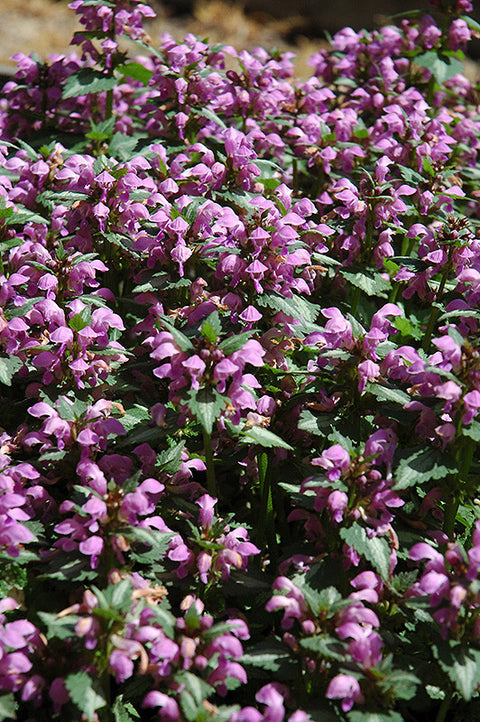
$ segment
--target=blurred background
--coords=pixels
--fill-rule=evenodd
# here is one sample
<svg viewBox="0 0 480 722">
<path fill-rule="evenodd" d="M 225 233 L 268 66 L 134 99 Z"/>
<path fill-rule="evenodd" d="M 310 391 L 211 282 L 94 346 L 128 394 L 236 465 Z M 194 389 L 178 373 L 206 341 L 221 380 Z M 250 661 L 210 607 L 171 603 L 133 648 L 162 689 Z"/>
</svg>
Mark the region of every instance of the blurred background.
<svg viewBox="0 0 480 722">
<path fill-rule="evenodd" d="M 154 43 L 162 32 L 170 32 L 178 41 L 188 32 L 215 42 L 223 42 L 234 45 L 238 49 L 250 49 L 260 46 L 294 52 L 297 56 L 296 69 L 298 77 L 309 76 L 308 57 L 325 43 L 325 31 L 332 33 L 346 26 L 371 29 L 382 25 L 392 16 L 423 7 L 428 11 L 428 0 L 284 0 L 152 0 L 151 4 L 157 13 L 157 19 L 147 27 Z M 44 60 L 50 53 L 69 53 L 69 43 L 77 24 L 74 12 L 68 9 L 68 0 L 0 0 L 0 72 L 4 74 L 14 71 L 15 64 L 10 57 L 18 52 L 28 53 L 37 52 Z M 480 43 L 473 47 L 473 55 L 480 55 Z M 477 6 L 474 18 L 480 21 L 480 12 Z"/>
</svg>

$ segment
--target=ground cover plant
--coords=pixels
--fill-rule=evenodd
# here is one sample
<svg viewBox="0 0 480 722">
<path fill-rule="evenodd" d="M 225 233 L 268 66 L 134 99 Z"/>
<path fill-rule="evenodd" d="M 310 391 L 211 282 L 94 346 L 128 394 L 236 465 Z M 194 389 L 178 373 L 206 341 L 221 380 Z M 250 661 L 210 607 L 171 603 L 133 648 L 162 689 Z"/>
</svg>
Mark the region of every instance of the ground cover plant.
<svg viewBox="0 0 480 722">
<path fill-rule="evenodd" d="M 268 722 L 480 719 L 480 503 L 478 492 L 480 424 L 480 198 L 478 89 L 461 74 L 465 45 L 478 30 L 468 0 L 432 3 L 432 8 L 374 32 L 343 30 L 312 58 L 312 76 L 304 82 L 293 79 L 291 57 L 262 49 L 249 53 L 187 35 L 181 43 L 165 35 L 156 48 L 143 28 L 153 10 L 132 0 L 75 0 L 70 6 L 80 19 L 76 53 L 47 60 L 19 55 L 16 79 L 6 84 L 0 106 L 0 573 L 0 719 L 113 721 Z M 123 50 L 122 35 L 135 42 L 138 58 Z"/>
</svg>

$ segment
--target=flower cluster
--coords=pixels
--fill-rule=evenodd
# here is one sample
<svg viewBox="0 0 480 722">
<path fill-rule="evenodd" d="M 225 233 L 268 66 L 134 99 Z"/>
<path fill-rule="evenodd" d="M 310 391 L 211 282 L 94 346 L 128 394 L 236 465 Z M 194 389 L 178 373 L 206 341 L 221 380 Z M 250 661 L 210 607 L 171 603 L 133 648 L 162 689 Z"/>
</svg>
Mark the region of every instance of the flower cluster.
<svg viewBox="0 0 480 722">
<path fill-rule="evenodd" d="M 6 597 L 1 600 L 0 605 L 1 650 L 0 661 L 0 675 L 2 691 L 21 691 L 21 699 L 26 702 L 40 700 L 43 685 L 41 677 L 35 673 L 30 657 L 34 651 L 41 650 L 43 644 L 39 631 L 31 622 L 26 619 L 19 618 L 12 621 L 7 621 L 7 613 L 17 609 L 19 605 L 12 597 Z"/>
<path fill-rule="evenodd" d="M 479 555 L 478 546 L 480 542 L 480 526 L 477 521 L 473 535 L 472 546 L 467 553 L 459 544 L 449 542 L 443 553 L 426 542 L 421 542 L 412 547 L 409 554 L 410 558 L 415 561 L 427 560 L 422 575 L 409 591 L 412 596 L 428 597 L 433 611 L 432 616 L 440 626 L 443 638 L 450 636 L 457 638 L 466 634 L 478 640 L 479 629 L 478 616 L 476 612 L 479 603 L 478 592 Z"/>
<path fill-rule="evenodd" d="M 479 32 L 467 0 L 432 2 L 432 15 L 420 13 L 374 31 L 341 30 L 311 58 L 312 77 L 296 81 L 290 54 L 238 50 L 187 36 L 180 42 L 165 34 L 155 50 L 143 26 L 154 12 L 136 0 L 76 0 L 70 5 L 82 25 L 73 42 L 82 51 L 44 61 L 19 55 L 17 75 L 3 89 L 0 112 L 0 715 L 21 719 L 159 719 L 163 722 L 304 722 L 325 717 L 354 722 L 364 715 L 391 722 L 414 717 L 480 719 L 480 642 L 478 614 L 480 375 L 478 304 L 480 297 L 480 208 L 476 162 L 480 144 L 477 87 L 462 74 L 466 43 Z M 136 41 L 144 55 L 130 58 L 121 38 Z"/>
</svg>

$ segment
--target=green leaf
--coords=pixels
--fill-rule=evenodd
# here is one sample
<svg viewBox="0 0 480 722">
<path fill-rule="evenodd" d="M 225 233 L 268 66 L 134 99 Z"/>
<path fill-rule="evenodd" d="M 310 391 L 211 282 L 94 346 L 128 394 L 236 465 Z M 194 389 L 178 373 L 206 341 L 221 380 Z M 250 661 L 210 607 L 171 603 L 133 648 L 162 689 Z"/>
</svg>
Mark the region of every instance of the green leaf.
<svg viewBox="0 0 480 722">
<path fill-rule="evenodd" d="M 7 386 L 11 386 L 13 376 L 23 365 L 20 359 L 14 356 L 8 358 L 0 357 L 0 383 Z"/>
<path fill-rule="evenodd" d="M 345 658 L 345 647 L 339 641 L 339 640 L 324 634 L 301 639 L 300 642 L 301 647 L 309 652 L 314 653 L 325 660 L 343 661 Z"/>
<path fill-rule="evenodd" d="M 113 135 L 108 147 L 108 154 L 121 161 L 125 161 L 130 160 L 138 143 L 139 139 L 138 137 L 124 135 L 123 133 L 118 132 Z"/>
<path fill-rule="evenodd" d="M 208 106 L 204 106 L 201 110 L 201 115 L 209 120 L 214 122 L 218 125 L 225 130 L 227 127 L 223 120 L 210 108 Z"/>
<path fill-rule="evenodd" d="M 111 244 L 118 247 L 125 253 L 132 255 L 139 256 L 140 254 L 136 252 L 133 246 L 133 240 L 128 236 L 124 234 L 115 232 L 105 232 L 102 237 L 107 240 Z M 110 171 L 113 175 L 113 172 L 110 168 Z"/>
<path fill-rule="evenodd" d="M 124 579 L 119 582 L 108 587 L 105 591 L 106 596 L 111 606 L 118 611 L 125 612 L 130 608 L 132 597 L 132 585 L 129 579 Z"/>
<path fill-rule="evenodd" d="M 227 402 L 227 398 L 221 395 L 214 389 L 204 387 L 196 391 L 190 391 L 187 405 L 193 415 L 202 426 L 207 434 L 211 434 L 215 422 L 219 417 L 225 407 Z"/>
<path fill-rule="evenodd" d="M 0 219 L 5 219 L 10 217 L 14 215 L 15 213 L 15 208 L 11 206 L 7 207 L 0 205 Z"/>
<path fill-rule="evenodd" d="M 51 559 L 48 564 L 46 572 L 39 575 L 39 579 L 57 579 L 61 581 L 79 582 L 96 577 L 96 571 L 87 568 L 86 559 L 71 559 L 71 555 L 65 552 L 61 552 Z"/>
<path fill-rule="evenodd" d="M 176 343 L 182 351 L 193 351 L 194 349 L 192 342 L 185 336 L 182 332 L 175 328 L 165 316 L 160 316 L 160 321 L 166 329 L 173 337 Z"/>
<path fill-rule="evenodd" d="M 254 331 L 247 331 L 231 337 L 224 339 L 218 346 L 219 349 L 222 350 L 226 357 L 242 348 L 252 335 Z"/>
<path fill-rule="evenodd" d="M 74 634 L 74 628 L 78 617 L 74 614 L 63 617 L 58 617 L 56 614 L 44 612 L 38 612 L 38 615 L 47 629 L 46 636 L 50 639 L 54 638 L 61 639 L 66 639 L 71 638 Z"/>
<path fill-rule="evenodd" d="M 21 590 L 25 588 L 27 584 L 27 573 L 25 568 L 19 564 L 10 562 L 0 564 L 0 597 L 3 598 L 11 595 L 12 589 Z"/>
<path fill-rule="evenodd" d="M 465 21 L 469 27 L 469 28 L 478 33 L 480 33 L 480 23 L 479 23 L 471 17 L 466 15 L 462 16 L 461 15 L 461 19 Z"/>
<path fill-rule="evenodd" d="M 55 401 L 55 407 L 60 417 L 67 421 L 74 422 L 80 419 L 85 413 L 88 407 L 87 403 L 82 401 L 79 399 L 74 399 L 72 404 L 70 403 L 71 399 L 69 397 L 61 396 Z M 50 400 L 47 396 L 44 400 L 52 405 Z"/>
<path fill-rule="evenodd" d="M 201 333 L 204 337 L 209 343 L 214 344 L 217 339 L 217 335 L 212 325 L 206 320 L 203 323 L 201 327 Z"/>
<path fill-rule="evenodd" d="M 366 530 L 358 524 L 354 524 L 352 527 L 340 529 L 340 536 L 348 546 L 352 547 L 362 556 L 372 564 L 384 580 L 388 580 L 390 559 L 389 557 L 390 549 L 388 542 L 382 537 L 378 537 L 368 538 Z"/>
<path fill-rule="evenodd" d="M 469 426 L 462 426 L 462 435 L 472 439 L 478 443 L 480 440 L 480 422 L 473 420 Z"/>
<path fill-rule="evenodd" d="M 84 670 L 67 676 L 65 680 L 65 684 L 70 696 L 71 700 L 86 717 L 87 722 L 93 722 L 96 711 L 103 708 L 107 703 L 102 690 L 97 679 L 92 679 Z"/>
<path fill-rule="evenodd" d="M 196 701 L 193 695 L 187 689 L 183 689 L 180 696 L 181 706 L 186 719 L 190 722 L 194 722 L 199 719 L 201 719 L 201 714 L 200 703 Z"/>
<path fill-rule="evenodd" d="M 403 405 L 402 406 L 411 401 L 411 399 L 407 393 L 399 389 L 392 388 L 375 383 L 367 383 L 365 391 L 372 394 L 379 400 L 392 402 Z"/>
<path fill-rule="evenodd" d="M 314 435 L 325 437 L 331 431 L 331 421 L 328 415 L 322 416 L 317 416 L 305 408 L 301 413 L 298 425 L 298 429 Z"/>
<path fill-rule="evenodd" d="M 447 80 L 463 72 L 463 66 L 460 60 L 443 55 L 441 57 L 436 51 L 432 50 L 418 55 L 414 57 L 414 63 L 429 70 L 439 84 L 441 84 Z"/>
<path fill-rule="evenodd" d="M 195 721 L 199 718 L 198 714 L 199 708 L 203 710 L 203 701 L 209 697 L 213 693 L 213 688 L 199 677 L 187 671 L 183 671 L 176 674 L 174 678 L 176 683 L 184 688 L 181 695 L 181 704 L 184 712 L 188 720 Z"/>
<path fill-rule="evenodd" d="M 211 336 L 213 331 L 214 340 L 212 343 L 216 341 L 222 330 L 222 326 L 218 311 L 214 310 L 204 321 L 201 328 L 202 335 L 204 335 L 203 331 L 203 327 L 206 323 L 210 328 L 208 332 Z M 210 341 L 210 338 L 206 339 Z"/>
<path fill-rule="evenodd" d="M 2 252 L 18 246 L 22 244 L 22 239 L 18 238 L 19 237 L 15 237 L 2 241 L 0 241 L 0 252 Z"/>
<path fill-rule="evenodd" d="M 123 65 L 117 67 L 117 70 L 123 75 L 138 81 L 147 86 L 154 72 L 148 69 L 138 62 L 130 62 Z"/>
<path fill-rule="evenodd" d="M 365 127 L 361 127 L 355 126 L 353 133 L 355 137 L 361 139 L 365 139 L 369 138 L 369 130 Z"/>
<path fill-rule="evenodd" d="M 171 639 L 174 639 L 175 634 L 175 630 L 176 618 L 168 610 L 164 609 L 162 605 L 156 606 L 149 606 L 149 613 L 155 616 L 158 623 L 161 627 L 165 635 Z"/>
<path fill-rule="evenodd" d="M 93 123 L 92 119 L 90 121 L 92 130 L 86 134 L 86 137 L 93 140 L 102 140 L 107 139 L 111 137 L 113 133 L 115 124 L 115 118 L 113 117 L 97 123 Z"/>
<path fill-rule="evenodd" d="M 83 310 L 81 313 L 74 314 L 69 320 L 68 324 L 71 329 L 77 331 L 81 331 L 89 325 L 89 320 L 85 319 L 84 314 L 85 310 L 89 312 L 88 308 Z M 91 315 L 90 320 L 91 322 Z"/>
<path fill-rule="evenodd" d="M 278 164 L 272 161 L 264 159 L 258 159 L 253 163 L 260 169 L 260 174 L 259 181 L 267 188 L 275 188 L 280 184 L 282 171 Z"/>
<path fill-rule="evenodd" d="M 264 674 L 260 676 L 269 676 L 273 673 L 284 678 L 291 678 L 298 669 L 298 664 L 288 647 L 280 641 L 275 639 L 269 639 L 252 645 L 242 657 L 241 660 L 242 665 L 249 667 L 256 668 Z"/>
<path fill-rule="evenodd" d="M 336 85 L 354 88 L 354 87 L 358 87 L 354 79 L 347 76 L 339 76 L 334 78 L 332 82 Z M 325 137 L 330 138 L 332 135 L 332 141 L 335 137 L 335 135 L 330 133 Z"/>
<path fill-rule="evenodd" d="M 8 721 L 16 719 L 15 711 L 17 707 L 13 693 L 11 693 L 0 696 L 0 721 L 8 720 Z"/>
<path fill-rule="evenodd" d="M 381 687 L 391 695 L 392 691 L 396 698 L 408 700 L 413 698 L 415 696 L 417 687 L 421 683 L 417 676 L 409 672 L 402 670 L 394 670 L 385 677 L 381 682 Z"/>
<path fill-rule="evenodd" d="M 132 557 L 141 563 L 150 563 L 153 561 L 161 561 L 165 556 L 171 536 L 171 532 L 161 532 L 157 530 L 144 528 L 136 526 L 130 527 L 124 532 L 124 536 L 131 540 L 139 542 L 150 547 L 149 551 L 141 553 L 132 548 L 130 552 Z"/>
<path fill-rule="evenodd" d="M 452 318 L 465 318 L 480 319 L 480 313 L 472 309 L 459 309 L 443 313 L 439 316 L 438 320 L 441 321 Z M 449 330 L 449 336 L 450 334 L 450 329 Z"/>
<path fill-rule="evenodd" d="M 460 642 L 449 641 L 451 642 L 442 642 L 432 648 L 438 660 L 441 667 L 455 686 L 457 691 L 466 701 L 470 701 L 477 692 L 480 685 L 480 650 L 474 648 Z"/>
<path fill-rule="evenodd" d="M 401 460 L 394 474 L 395 482 L 394 489 L 397 490 L 405 489 L 415 485 L 421 485 L 431 480 L 445 479 L 450 475 L 456 472 L 456 468 L 451 461 L 436 448 L 422 448 L 416 450 L 407 457 Z"/>
<path fill-rule="evenodd" d="M 103 132 L 97 130 L 93 130 L 86 134 L 87 138 L 94 141 L 103 141 L 109 138 L 109 136 Z"/>
<path fill-rule="evenodd" d="M 424 177 L 418 172 L 406 166 L 402 165 L 398 165 L 397 167 L 403 179 L 410 183 L 415 183 L 424 182 Z"/>
<path fill-rule="evenodd" d="M 80 71 L 70 76 L 67 80 L 64 86 L 62 95 L 63 99 L 71 98 L 92 93 L 97 93 L 107 91 L 113 89 L 117 84 L 117 79 L 112 76 L 106 75 L 90 68 L 82 68 Z"/>
<path fill-rule="evenodd" d="M 198 216 L 200 206 L 202 206 L 205 202 L 205 198 L 202 196 L 190 199 L 189 203 L 182 210 L 181 215 L 179 212 L 179 216 L 183 217 L 190 225 L 194 224 Z M 217 313 L 215 310 L 213 313 Z M 218 247 L 215 248 L 218 250 Z"/>
<path fill-rule="evenodd" d="M 284 298 L 283 296 L 275 294 L 267 294 L 256 298 L 256 303 L 261 306 L 267 306 L 276 312 L 281 311 L 287 315 L 291 316 L 300 322 L 304 321 L 312 323 L 317 319 L 320 311 L 319 306 L 308 301 L 302 297 L 295 295 L 290 298 Z"/>
<path fill-rule="evenodd" d="M 386 297 L 390 289 L 390 283 L 383 278 L 380 273 L 369 273 L 348 271 L 343 269 L 340 272 L 345 279 L 354 286 L 361 289 L 367 296 L 373 296 Z"/>
<path fill-rule="evenodd" d="M 401 572 L 393 576 L 391 581 L 391 585 L 395 590 L 403 595 L 412 585 L 416 582 L 418 575 L 417 571 L 410 571 L 408 572 Z"/>
<path fill-rule="evenodd" d="M 4 314 L 6 319 L 10 320 L 13 318 L 23 316 L 33 308 L 39 301 L 44 300 L 44 297 L 35 297 L 29 299 L 26 303 L 19 307 L 9 308 L 5 310 Z"/>
<path fill-rule="evenodd" d="M 139 426 L 143 426 L 149 422 L 151 418 L 148 408 L 139 404 L 134 404 L 133 406 L 127 409 L 125 414 L 120 417 L 120 420 L 127 433 Z"/>
<path fill-rule="evenodd" d="M 181 463 L 183 450 L 185 445 L 183 441 L 175 445 L 164 450 L 157 455 L 157 463 L 156 465 L 158 470 L 171 475 L 175 474 L 179 469 Z"/>
<path fill-rule="evenodd" d="M 411 337 L 418 340 L 423 338 L 424 333 L 419 327 L 412 324 L 411 320 L 404 316 L 398 316 L 393 320 L 393 324 L 399 331 L 403 336 Z"/>
<path fill-rule="evenodd" d="M 349 722 L 404 722 L 403 716 L 396 712 L 392 711 L 383 713 L 371 712 L 355 710 L 349 713 L 348 718 Z"/>
<path fill-rule="evenodd" d="M 265 428 L 258 426 L 254 426 L 243 432 L 241 437 L 238 443 L 245 444 L 251 444 L 252 442 L 256 443 L 265 448 L 270 448 L 274 447 L 287 449 L 293 451 L 293 447 L 276 434 Z"/>
<path fill-rule="evenodd" d="M 134 719 L 139 719 L 140 717 L 139 713 L 138 713 L 130 702 L 124 702 L 123 699 L 124 695 L 119 695 L 115 700 L 112 709 L 114 716 L 114 722 L 133 722 Z"/>
<path fill-rule="evenodd" d="M 195 631 L 200 629 L 201 625 L 201 620 L 200 615 L 194 603 L 192 603 L 187 611 L 184 616 L 185 622 L 188 628 Z"/>
<path fill-rule="evenodd" d="M 435 171 L 430 161 L 429 161 L 428 157 L 423 157 L 422 160 L 422 165 L 423 169 L 427 176 L 431 178 L 435 178 Z"/>
</svg>

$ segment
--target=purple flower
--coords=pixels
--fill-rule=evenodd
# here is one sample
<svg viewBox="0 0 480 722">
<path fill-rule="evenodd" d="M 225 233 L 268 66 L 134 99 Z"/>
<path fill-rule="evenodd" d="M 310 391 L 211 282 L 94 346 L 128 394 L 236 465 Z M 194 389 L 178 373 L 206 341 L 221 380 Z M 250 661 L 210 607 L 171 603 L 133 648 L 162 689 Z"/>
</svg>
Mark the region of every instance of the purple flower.
<svg viewBox="0 0 480 722">
<path fill-rule="evenodd" d="M 379 365 L 370 360 L 366 360 L 361 362 L 358 366 L 359 381 L 358 385 L 358 389 L 359 393 L 363 393 L 366 386 L 367 382 L 375 380 L 380 376 L 380 369 Z"/>
<path fill-rule="evenodd" d="M 201 510 L 198 516 L 198 520 L 200 524 L 203 528 L 207 530 L 211 527 L 214 516 L 214 510 L 217 499 L 211 497 L 207 494 L 204 494 L 201 498 L 196 501 Z"/>
<path fill-rule="evenodd" d="M 264 715 L 253 707 L 249 706 L 238 711 L 233 713 L 230 718 L 229 722 L 262 722 L 264 719 Z"/>
<path fill-rule="evenodd" d="M 358 680 L 350 675 L 343 674 L 339 674 L 330 681 L 326 694 L 327 699 L 342 699 L 342 711 L 347 712 L 353 707 L 354 703 L 362 704 L 365 700 L 360 687 Z"/>
<path fill-rule="evenodd" d="M 176 701 L 171 697 L 159 691 L 153 690 L 146 695 L 143 702 L 143 707 L 159 708 L 160 719 L 164 722 L 179 722 L 181 719 L 181 715 Z"/>
<path fill-rule="evenodd" d="M 57 714 L 59 713 L 63 705 L 69 701 L 70 697 L 65 685 L 65 683 L 62 677 L 56 677 L 52 682 L 50 686 L 49 693 L 50 697 L 54 703 L 54 713 Z"/>
<path fill-rule="evenodd" d="M 463 397 L 463 402 L 465 411 L 462 417 L 462 423 L 466 425 L 470 424 L 474 417 L 477 415 L 480 408 L 480 393 L 477 389 L 467 392 Z"/>
<path fill-rule="evenodd" d="M 264 720 L 270 722 L 283 722 L 285 713 L 284 699 L 288 694 L 287 688 L 278 683 L 274 682 L 263 686 L 256 694 L 255 698 L 257 701 L 266 705 L 266 709 L 264 712 Z"/>
<path fill-rule="evenodd" d="M 79 547 L 80 552 L 90 557 L 90 564 L 93 570 L 98 566 L 98 559 L 103 550 L 104 545 L 104 541 L 102 537 L 94 535 L 84 541 L 80 542 Z"/>
<path fill-rule="evenodd" d="M 341 476 L 341 474 L 347 472 L 350 466 L 350 455 L 340 444 L 334 444 L 334 445 L 325 450 L 320 457 L 316 458 L 311 461 L 312 465 L 320 466 L 326 470 L 327 477 L 332 481 L 338 480 Z"/>
</svg>

